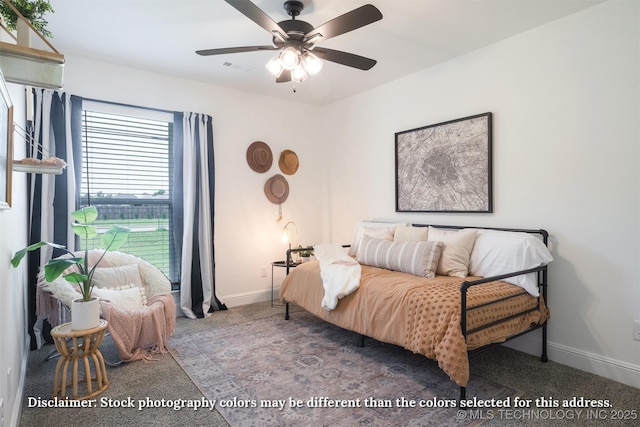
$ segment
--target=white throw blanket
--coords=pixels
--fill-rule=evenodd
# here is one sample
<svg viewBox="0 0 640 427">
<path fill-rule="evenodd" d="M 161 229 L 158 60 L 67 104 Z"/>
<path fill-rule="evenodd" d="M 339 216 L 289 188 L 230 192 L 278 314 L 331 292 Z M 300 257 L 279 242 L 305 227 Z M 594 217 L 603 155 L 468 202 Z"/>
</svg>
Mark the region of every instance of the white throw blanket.
<svg viewBox="0 0 640 427">
<path fill-rule="evenodd" d="M 361 268 L 360 264 L 347 254 L 342 246 L 337 244 L 323 244 L 314 246 L 314 255 L 319 262 L 324 291 L 324 297 L 321 304 L 322 308 L 326 310 L 333 310 L 336 306 L 339 299 L 355 291 L 359 286 L 361 275 Z"/>
</svg>

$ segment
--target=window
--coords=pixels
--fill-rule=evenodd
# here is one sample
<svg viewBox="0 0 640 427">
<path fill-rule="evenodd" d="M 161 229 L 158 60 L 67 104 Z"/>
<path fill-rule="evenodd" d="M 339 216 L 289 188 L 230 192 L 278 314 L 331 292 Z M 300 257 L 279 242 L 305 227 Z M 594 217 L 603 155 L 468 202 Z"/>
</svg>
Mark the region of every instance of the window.
<svg viewBox="0 0 640 427">
<path fill-rule="evenodd" d="M 173 231 L 171 195 L 173 124 L 173 114 L 89 101 L 83 104 L 82 126 L 83 162 L 81 197 L 81 206 L 94 206 L 98 209 L 99 217 L 95 224 L 99 231 L 108 229 L 112 224 L 127 226 L 132 230 L 125 245 L 120 250 L 144 259 L 156 266 L 175 284 L 179 281 L 179 270 L 173 237 Z M 101 236 L 99 235 L 89 243 L 90 248 L 101 247 Z"/>
</svg>

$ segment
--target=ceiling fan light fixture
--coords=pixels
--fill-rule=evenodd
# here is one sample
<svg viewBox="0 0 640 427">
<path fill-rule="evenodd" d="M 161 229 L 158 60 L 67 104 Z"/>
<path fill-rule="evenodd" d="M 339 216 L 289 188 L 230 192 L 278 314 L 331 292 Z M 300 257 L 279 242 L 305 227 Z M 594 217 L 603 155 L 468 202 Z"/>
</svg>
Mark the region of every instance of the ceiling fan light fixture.
<svg viewBox="0 0 640 427">
<path fill-rule="evenodd" d="M 278 22 L 275 21 L 255 4 L 255 0 L 224 0 L 230 5 L 272 35 L 272 42 L 270 46 L 265 45 L 197 50 L 198 55 L 206 56 L 258 51 L 269 51 L 280 50 L 278 56 L 270 60 L 265 65 L 271 74 L 276 75 L 276 83 L 288 82 L 292 80 L 299 82 L 320 72 L 323 66 L 323 60 L 362 70 L 369 70 L 376 64 L 375 60 L 346 52 L 324 48 L 319 52 L 319 57 L 309 52 L 317 42 L 326 40 L 344 34 L 373 23 L 383 18 L 382 14 L 373 4 L 366 4 L 336 17 L 316 27 L 307 22 L 296 19 L 310 0 L 284 0 L 284 8 L 291 19 Z"/>
<path fill-rule="evenodd" d="M 299 51 L 294 47 L 290 46 L 283 49 L 280 54 L 279 57 L 282 63 L 284 69 L 293 70 L 299 64 L 300 60 L 299 55 Z"/>
<path fill-rule="evenodd" d="M 322 69 L 323 65 L 322 60 L 312 53 L 307 51 L 303 54 L 302 62 L 303 66 L 310 76 L 314 76 Z"/>
<path fill-rule="evenodd" d="M 282 73 L 284 69 L 281 59 L 278 57 L 274 57 L 269 60 L 265 66 L 269 72 L 275 76 L 276 78 L 280 76 Z"/>
</svg>

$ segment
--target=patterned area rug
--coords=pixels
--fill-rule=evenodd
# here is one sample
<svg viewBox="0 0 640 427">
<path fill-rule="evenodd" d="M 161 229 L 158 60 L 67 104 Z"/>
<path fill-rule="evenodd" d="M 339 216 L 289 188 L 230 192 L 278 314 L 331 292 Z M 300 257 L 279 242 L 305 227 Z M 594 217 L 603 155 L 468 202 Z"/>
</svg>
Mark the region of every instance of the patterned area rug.
<svg viewBox="0 0 640 427">
<path fill-rule="evenodd" d="M 364 347 L 360 347 L 360 335 L 331 325 L 302 310 L 295 309 L 290 320 L 285 322 L 281 313 L 260 319 L 200 332 L 183 334 L 170 338 L 171 353 L 207 399 L 216 400 L 215 407 L 232 426 L 353 426 L 357 425 L 380 426 L 422 426 L 477 425 L 480 421 L 468 419 L 469 411 L 463 416 L 454 408 L 444 406 L 455 404 L 460 389 L 440 370 L 435 362 L 396 346 L 380 343 L 367 337 Z M 466 398 L 503 399 L 517 394 L 515 390 L 472 375 Z"/>
</svg>

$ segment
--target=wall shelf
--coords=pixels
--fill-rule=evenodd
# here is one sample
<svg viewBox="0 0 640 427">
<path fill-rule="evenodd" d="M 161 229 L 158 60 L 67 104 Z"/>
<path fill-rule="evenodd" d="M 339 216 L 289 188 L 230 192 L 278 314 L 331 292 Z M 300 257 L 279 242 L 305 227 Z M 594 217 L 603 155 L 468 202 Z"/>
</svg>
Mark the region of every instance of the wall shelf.
<svg viewBox="0 0 640 427">
<path fill-rule="evenodd" d="M 16 24 L 17 29 L 15 37 L 1 22 L 0 27 L 15 43 L 8 43 L 0 40 L 0 67 L 6 81 L 14 83 L 50 89 L 59 89 L 63 87 L 64 56 L 39 32 L 33 26 L 15 7 L 9 0 L 0 0 L 6 4 L 14 11 L 18 18 Z M 31 47 L 31 37 L 33 33 L 51 50 L 44 50 Z"/>
<path fill-rule="evenodd" d="M 65 162 L 59 159 L 55 158 L 48 159 L 40 162 L 38 159 L 27 158 L 22 160 L 14 160 L 12 164 L 13 171 L 20 172 L 42 174 L 51 174 L 58 175 L 62 174 L 63 170 L 66 166 Z"/>
<path fill-rule="evenodd" d="M 37 141 L 32 137 L 31 133 L 27 131 L 14 122 L 13 126 L 14 132 L 25 138 L 30 146 L 28 155 L 41 157 L 42 158 L 30 157 L 20 160 L 12 160 L 12 170 L 18 172 L 45 174 L 53 174 L 58 175 L 62 174 L 63 170 L 67 165 L 65 161 L 52 155 Z"/>
<path fill-rule="evenodd" d="M 0 42 L 0 65 L 6 81 L 21 84 L 52 89 L 59 89 L 63 87 L 64 56 L 58 53 L 2 42 Z"/>
</svg>

